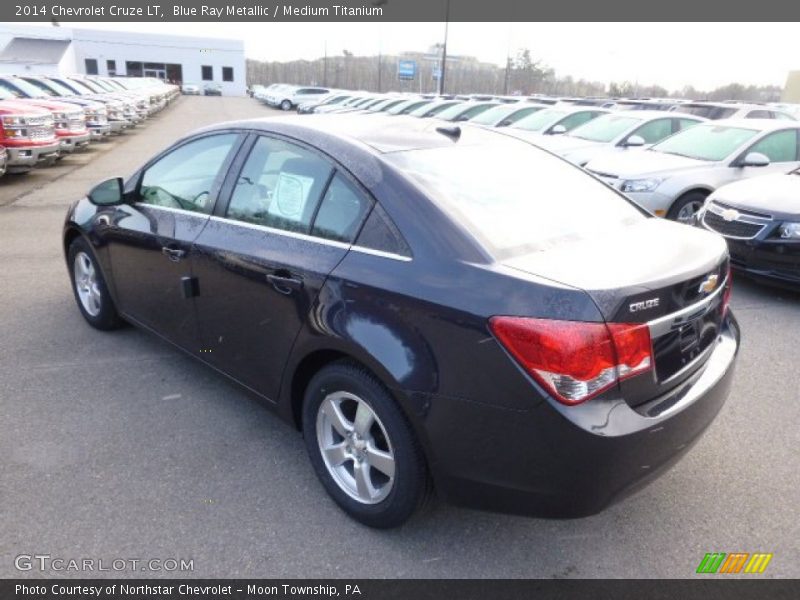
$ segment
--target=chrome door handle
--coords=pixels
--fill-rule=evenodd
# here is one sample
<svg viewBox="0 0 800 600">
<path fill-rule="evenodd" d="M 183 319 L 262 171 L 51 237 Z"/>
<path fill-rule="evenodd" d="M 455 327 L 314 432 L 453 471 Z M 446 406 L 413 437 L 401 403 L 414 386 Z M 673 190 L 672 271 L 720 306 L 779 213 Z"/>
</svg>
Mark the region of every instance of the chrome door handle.
<svg viewBox="0 0 800 600">
<path fill-rule="evenodd" d="M 281 294 L 288 295 L 297 290 L 302 289 L 303 285 L 302 279 L 293 276 L 288 273 L 279 272 L 274 274 L 268 274 L 266 277 L 268 281 L 272 284 L 273 288 Z"/>
</svg>

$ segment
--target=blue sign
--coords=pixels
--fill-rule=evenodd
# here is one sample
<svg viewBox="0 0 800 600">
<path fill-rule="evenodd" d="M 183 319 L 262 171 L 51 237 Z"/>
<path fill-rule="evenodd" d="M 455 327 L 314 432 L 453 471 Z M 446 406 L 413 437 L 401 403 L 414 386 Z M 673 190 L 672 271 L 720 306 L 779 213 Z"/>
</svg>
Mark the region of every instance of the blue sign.
<svg viewBox="0 0 800 600">
<path fill-rule="evenodd" d="M 416 77 L 417 65 L 416 61 L 410 60 L 398 60 L 398 78 L 402 80 L 412 80 Z"/>
</svg>

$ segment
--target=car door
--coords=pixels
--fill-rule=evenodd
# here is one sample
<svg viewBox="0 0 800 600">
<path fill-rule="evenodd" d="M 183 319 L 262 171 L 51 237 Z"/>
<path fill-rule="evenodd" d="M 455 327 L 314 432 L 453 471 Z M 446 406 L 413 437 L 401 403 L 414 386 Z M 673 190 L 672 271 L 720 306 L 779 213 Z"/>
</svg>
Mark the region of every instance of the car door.
<svg viewBox="0 0 800 600">
<path fill-rule="evenodd" d="M 197 280 L 199 292 L 196 303 L 205 360 L 267 398 L 277 399 L 283 368 L 294 341 L 328 275 L 346 254 L 371 204 L 370 198 L 328 159 L 310 148 L 282 138 L 259 135 L 251 138 L 249 153 L 242 153 L 225 184 L 226 202 L 218 204 L 214 215 L 195 241 L 192 257 L 192 271 Z"/>
<path fill-rule="evenodd" d="M 226 132 L 194 138 L 169 150 L 150 163 L 130 182 L 125 204 L 116 208 L 112 217 L 103 220 L 102 236 L 108 245 L 118 306 L 124 315 L 150 328 L 167 339 L 187 349 L 197 349 L 197 335 L 189 256 L 191 245 L 208 221 L 224 176 L 241 139 L 238 133 Z"/>
</svg>

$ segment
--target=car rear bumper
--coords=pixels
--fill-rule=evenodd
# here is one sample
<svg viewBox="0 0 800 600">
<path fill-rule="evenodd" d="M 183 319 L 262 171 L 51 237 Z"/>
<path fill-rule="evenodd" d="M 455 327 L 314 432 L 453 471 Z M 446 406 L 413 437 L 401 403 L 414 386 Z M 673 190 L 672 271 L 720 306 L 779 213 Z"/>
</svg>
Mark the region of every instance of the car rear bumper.
<svg viewBox="0 0 800 600">
<path fill-rule="evenodd" d="M 492 405 L 438 396 L 430 399 L 430 411 L 423 424 L 436 487 L 449 502 L 470 507 L 552 518 L 574 518 L 594 514 L 652 481 L 681 458 L 701 436 L 720 410 L 728 395 L 739 345 L 738 326 L 731 314 L 707 363 L 677 389 L 643 407 L 631 408 L 621 399 L 598 405 L 595 411 L 587 401 L 585 414 L 574 420 L 565 412 L 579 407 L 565 407 L 563 412 L 545 400 L 526 411 L 502 409 Z"/>
</svg>

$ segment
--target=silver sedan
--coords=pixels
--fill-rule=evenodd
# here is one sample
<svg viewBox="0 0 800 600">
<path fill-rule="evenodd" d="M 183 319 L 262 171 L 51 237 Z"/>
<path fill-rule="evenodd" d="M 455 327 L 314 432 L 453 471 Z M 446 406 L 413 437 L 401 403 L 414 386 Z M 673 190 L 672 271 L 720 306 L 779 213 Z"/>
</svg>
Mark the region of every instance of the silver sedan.
<svg viewBox="0 0 800 600">
<path fill-rule="evenodd" d="M 588 170 L 656 215 L 684 222 L 691 222 L 707 196 L 722 185 L 755 176 L 776 172 L 787 172 L 800 166 L 798 151 L 800 136 L 800 122 L 780 120 L 740 119 L 729 119 L 700 124 L 680 132 L 645 150 L 605 156 L 591 161 L 585 166 Z"/>
</svg>

